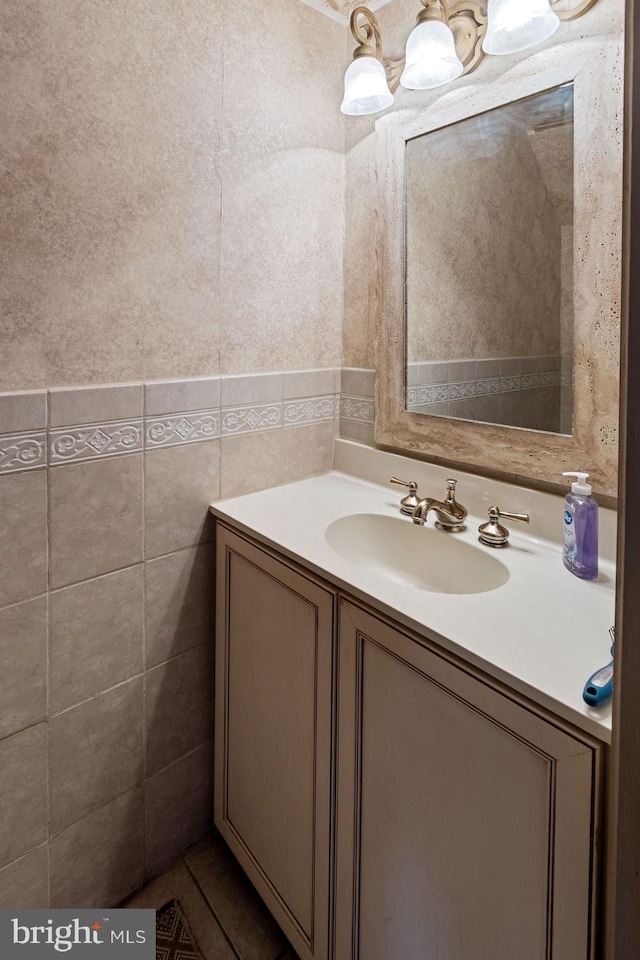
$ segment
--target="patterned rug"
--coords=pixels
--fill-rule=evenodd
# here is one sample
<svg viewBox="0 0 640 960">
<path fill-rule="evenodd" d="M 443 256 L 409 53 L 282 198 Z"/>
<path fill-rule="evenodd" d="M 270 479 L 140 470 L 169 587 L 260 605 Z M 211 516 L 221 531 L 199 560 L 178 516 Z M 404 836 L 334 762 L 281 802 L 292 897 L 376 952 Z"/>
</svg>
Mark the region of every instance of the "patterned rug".
<svg viewBox="0 0 640 960">
<path fill-rule="evenodd" d="M 168 902 L 156 912 L 156 960 L 203 960 L 202 956 L 189 929 L 178 900 L 174 899 Z"/>
</svg>

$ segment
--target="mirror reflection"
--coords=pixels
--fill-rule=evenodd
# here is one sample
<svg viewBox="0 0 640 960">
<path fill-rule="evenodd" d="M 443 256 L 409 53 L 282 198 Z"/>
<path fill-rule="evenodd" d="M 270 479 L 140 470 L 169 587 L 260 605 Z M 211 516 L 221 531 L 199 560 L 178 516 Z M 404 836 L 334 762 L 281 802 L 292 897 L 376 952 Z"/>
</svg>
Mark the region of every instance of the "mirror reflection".
<svg viewBox="0 0 640 960">
<path fill-rule="evenodd" d="M 572 432 L 573 288 L 573 84 L 568 84 L 415 138 L 406 144 L 406 408 L 410 412 L 568 434 Z"/>
</svg>

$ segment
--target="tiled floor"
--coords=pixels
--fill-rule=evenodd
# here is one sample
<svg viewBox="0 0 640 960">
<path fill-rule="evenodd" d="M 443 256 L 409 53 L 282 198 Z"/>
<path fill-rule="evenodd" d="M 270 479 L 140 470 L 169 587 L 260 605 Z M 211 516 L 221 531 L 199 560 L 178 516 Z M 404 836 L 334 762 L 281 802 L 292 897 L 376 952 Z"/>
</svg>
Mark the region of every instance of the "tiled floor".
<svg viewBox="0 0 640 960">
<path fill-rule="evenodd" d="M 218 834 L 214 833 L 191 848 L 182 860 L 127 901 L 124 906 L 131 908 L 158 908 L 172 898 L 178 899 L 205 960 L 299 960 L 241 869 Z"/>
</svg>

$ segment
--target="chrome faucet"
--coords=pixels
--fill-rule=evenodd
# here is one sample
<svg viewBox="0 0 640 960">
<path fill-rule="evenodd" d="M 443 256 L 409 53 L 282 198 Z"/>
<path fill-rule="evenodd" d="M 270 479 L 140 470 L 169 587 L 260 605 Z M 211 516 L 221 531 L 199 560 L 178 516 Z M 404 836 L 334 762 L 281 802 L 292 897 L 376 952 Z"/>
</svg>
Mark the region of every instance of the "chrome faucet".
<svg viewBox="0 0 640 960">
<path fill-rule="evenodd" d="M 448 532 L 462 532 L 466 526 L 465 521 L 469 511 L 457 502 L 455 497 L 456 479 L 447 479 L 447 495 L 444 501 L 440 501 L 428 497 L 420 500 L 413 512 L 412 517 L 414 523 L 421 525 L 426 523 L 429 513 L 433 511 L 436 515 L 436 521 L 435 525 L 438 529 Z"/>
</svg>

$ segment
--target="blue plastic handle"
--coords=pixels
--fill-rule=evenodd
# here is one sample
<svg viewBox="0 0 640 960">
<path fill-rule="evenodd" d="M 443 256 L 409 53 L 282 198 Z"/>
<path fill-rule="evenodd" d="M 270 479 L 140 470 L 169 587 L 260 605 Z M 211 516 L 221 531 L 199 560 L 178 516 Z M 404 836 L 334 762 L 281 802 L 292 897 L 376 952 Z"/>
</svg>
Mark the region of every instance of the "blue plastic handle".
<svg viewBox="0 0 640 960">
<path fill-rule="evenodd" d="M 589 706 L 601 706 L 611 698 L 613 690 L 613 659 L 609 664 L 596 671 L 589 679 L 586 684 L 583 691 L 583 699 Z"/>
</svg>

